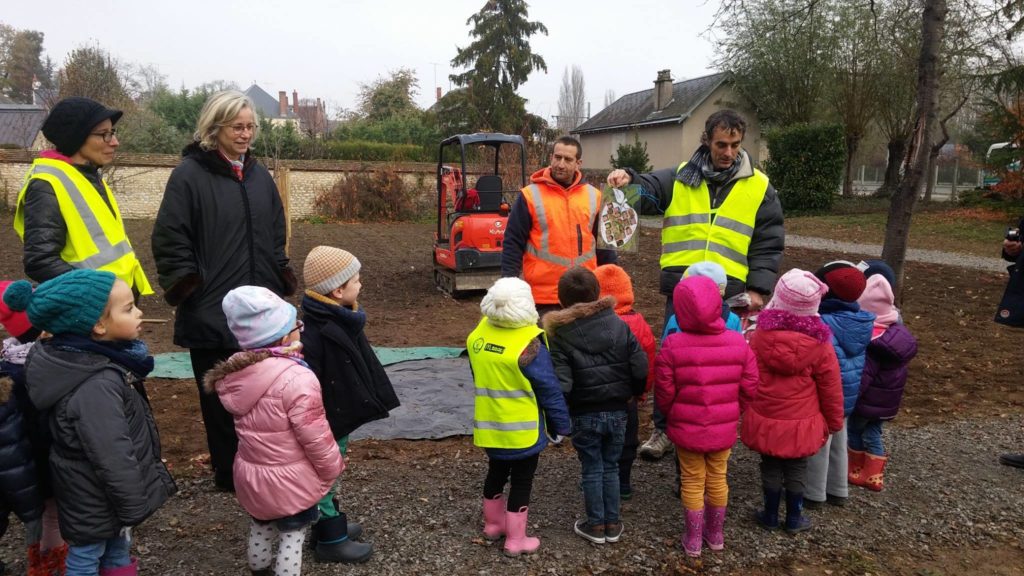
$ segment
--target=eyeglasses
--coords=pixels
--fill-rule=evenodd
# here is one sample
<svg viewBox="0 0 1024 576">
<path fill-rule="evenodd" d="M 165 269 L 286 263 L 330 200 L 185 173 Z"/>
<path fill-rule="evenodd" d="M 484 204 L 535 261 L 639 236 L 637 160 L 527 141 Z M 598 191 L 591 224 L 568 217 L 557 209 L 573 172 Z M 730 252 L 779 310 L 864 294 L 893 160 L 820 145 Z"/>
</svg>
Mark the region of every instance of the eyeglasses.
<svg viewBox="0 0 1024 576">
<path fill-rule="evenodd" d="M 297 319 L 295 327 L 289 332 L 289 334 L 293 332 L 297 331 L 301 334 L 304 330 L 304 325 L 303 321 Z"/>
<path fill-rule="evenodd" d="M 102 138 L 103 142 L 108 144 L 116 138 L 116 129 L 112 129 L 104 132 L 90 133 L 90 136 L 97 136 Z"/>
<path fill-rule="evenodd" d="M 233 134 L 237 136 L 247 132 L 253 133 L 256 128 L 256 124 L 237 124 L 233 125 L 221 125 L 224 127 L 229 129 Z"/>
</svg>

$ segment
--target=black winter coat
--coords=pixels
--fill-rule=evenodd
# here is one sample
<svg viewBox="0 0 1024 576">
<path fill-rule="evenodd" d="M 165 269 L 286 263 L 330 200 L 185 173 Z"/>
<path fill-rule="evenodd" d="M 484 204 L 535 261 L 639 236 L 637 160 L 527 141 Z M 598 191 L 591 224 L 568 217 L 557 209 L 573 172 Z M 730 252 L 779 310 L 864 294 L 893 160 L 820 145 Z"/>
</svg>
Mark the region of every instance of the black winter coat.
<svg viewBox="0 0 1024 576">
<path fill-rule="evenodd" d="M 387 417 L 390 410 L 397 408 L 400 403 L 388 376 L 365 336 L 364 329 L 366 318 L 365 312 L 322 302 L 307 295 L 302 300 L 305 327 L 301 337 L 304 358 L 320 381 L 327 420 L 335 437 L 339 439 L 349 434 L 365 423 Z"/>
<path fill-rule="evenodd" d="M 754 229 L 747 255 L 748 271 L 746 282 L 728 276 L 725 298 L 730 298 L 749 289 L 767 295 L 773 291 L 776 283 L 785 242 L 784 216 L 781 204 L 776 191 L 770 183 L 756 214 Z M 626 169 L 634 184 L 642 185 L 646 193 L 642 198 L 642 214 L 663 214 L 671 203 L 678 169 L 670 168 L 642 174 L 630 169 Z M 716 190 L 709 185 L 709 192 L 712 196 L 712 207 L 721 206 L 737 181 L 755 174 L 747 155 L 743 165 L 734 180 Z M 661 270 L 660 292 L 670 298 L 686 267 L 668 267 Z"/>
<path fill-rule="evenodd" d="M 23 523 L 41 518 L 43 508 L 43 499 L 39 486 L 34 456 L 22 415 L 20 404 L 14 392 L 14 382 L 9 376 L 0 374 L 0 517 L 0 522 L 5 524 L 9 512 L 13 511 Z"/>
<path fill-rule="evenodd" d="M 548 337 L 553 364 L 567 399 L 571 414 L 575 415 L 592 412 L 626 410 L 628 400 L 644 392 L 649 368 L 646 354 L 627 324 L 614 311 L 615 297 L 607 297 L 594 302 L 579 303 L 565 309 L 548 313 L 543 318 L 543 325 Z"/>
<path fill-rule="evenodd" d="M 24 195 L 24 240 L 23 262 L 25 275 L 38 284 L 73 270 L 72 266 L 63 260 L 60 255 L 66 244 L 67 238 L 67 225 L 61 213 L 58 201 L 51 184 L 41 179 L 31 179 Z M 102 181 L 102 174 L 97 167 L 85 165 L 73 165 L 96 189 L 112 212 L 113 210 Z"/>
<path fill-rule="evenodd" d="M 32 402 L 41 410 L 49 412 L 48 422 L 52 438 L 50 467 L 58 508 L 61 534 L 71 545 L 84 545 L 115 537 L 123 527 L 138 525 L 155 512 L 178 489 L 161 459 L 160 442 L 155 422 L 148 404 L 132 385 L 136 377 L 125 368 L 98 354 L 60 349 L 45 341 L 39 341 L 30 352 L 26 367 L 28 390 Z"/>
<path fill-rule="evenodd" d="M 294 293 L 296 282 L 285 253 L 286 225 L 282 202 L 275 184 L 267 169 L 250 156 L 245 157 L 242 182 L 236 178 L 229 163 L 216 151 L 204 151 L 194 143 L 183 151 L 184 160 L 170 175 L 152 234 L 152 247 L 161 286 L 168 304 L 176 306 L 174 343 L 182 347 L 202 349 L 238 349 L 237 341 L 229 331 L 221 305 L 222 299 L 230 290 L 243 285 L 263 286 L 282 296 Z"/>
</svg>

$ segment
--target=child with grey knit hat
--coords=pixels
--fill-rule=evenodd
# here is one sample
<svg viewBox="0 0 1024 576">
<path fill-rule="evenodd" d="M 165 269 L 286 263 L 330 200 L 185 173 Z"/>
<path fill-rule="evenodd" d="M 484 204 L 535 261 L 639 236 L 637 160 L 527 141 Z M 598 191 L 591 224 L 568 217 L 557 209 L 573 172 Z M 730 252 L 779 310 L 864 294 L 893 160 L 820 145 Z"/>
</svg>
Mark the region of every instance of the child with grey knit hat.
<svg viewBox="0 0 1024 576">
<path fill-rule="evenodd" d="M 347 453 L 348 435 L 367 422 L 384 418 L 400 404 L 390 380 L 372 349 L 364 330 L 368 318 L 358 301 L 361 290 L 361 263 L 352 253 L 336 247 L 318 246 L 311 250 L 305 260 L 303 274 L 306 288 L 301 305 L 305 327 L 302 337 L 306 362 L 320 380 L 325 411 L 333 435 L 342 454 Z M 372 545 L 357 541 L 363 529 L 358 523 L 349 523 L 347 517 L 339 508 L 336 485 L 318 504 L 321 516 L 313 531 L 316 559 L 321 562 L 355 563 L 367 560 L 372 553 Z"/>
</svg>

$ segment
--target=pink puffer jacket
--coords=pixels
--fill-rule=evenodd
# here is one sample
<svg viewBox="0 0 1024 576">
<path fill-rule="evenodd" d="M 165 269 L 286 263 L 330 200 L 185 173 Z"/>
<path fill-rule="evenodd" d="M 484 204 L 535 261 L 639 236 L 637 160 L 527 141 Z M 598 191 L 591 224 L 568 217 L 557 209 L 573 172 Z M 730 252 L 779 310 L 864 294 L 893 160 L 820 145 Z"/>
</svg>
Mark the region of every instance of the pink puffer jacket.
<svg viewBox="0 0 1024 576">
<path fill-rule="evenodd" d="M 680 330 L 664 340 L 655 364 L 655 398 L 659 408 L 668 419 L 667 435 L 675 445 L 690 452 L 707 453 L 731 448 L 737 440 L 737 426 L 741 411 L 753 399 L 757 389 L 758 373 L 756 358 L 741 334 L 726 329 L 722 316 L 722 301 L 717 285 L 709 278 L 696 276 L 682 280 L 674 289 L 673 303 Z"/>
<path fill-rule="evenodd" d="M 209 372 L 205 378 L 207 389 L 214 386 L 224 407 L 233 415 L 239 442 L 233 468 L 237 499 L 245 510 L 257 520 L 270 520 L 290 516 L 313 506 L 325 495 L 344 468 L 344 463 L 325 417 L 320 386 L 313 372 L 293 359 L 273 356 L 266 352 L 242 352 L 236 354 Z"/>
</svg>

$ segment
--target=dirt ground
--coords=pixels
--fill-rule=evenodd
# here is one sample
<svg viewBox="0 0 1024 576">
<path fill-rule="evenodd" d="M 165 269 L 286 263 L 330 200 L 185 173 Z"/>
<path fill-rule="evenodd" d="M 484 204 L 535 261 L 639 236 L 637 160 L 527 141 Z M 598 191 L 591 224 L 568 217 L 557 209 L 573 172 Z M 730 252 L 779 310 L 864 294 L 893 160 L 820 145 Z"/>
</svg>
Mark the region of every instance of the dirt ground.
<svg viewBox="0 0 1024 576">
<path fill-rule="evenodd" d="M 905 321 L 920 343 L 920 353 L 913 363 L 902 414 L 894 426 L 911 428 L 960 419 L 1014 419 L 1024 412 L 1024 388 L 1021 384 L 1020 332 L 994 324 L 991 319 L 1005 283 L 1004 277 L 954 267 L 909 263 L 902 312 Z M 430 249 L 433 225 L 420 223 L 376 224 L 315 224 L 296 222 L 290 245 L 292 264 L 300 276 L 304 257 L 313 246 L 324 244 L 342 247 L 358 256 L 363 265 L 361 305 L 369 312 L 368 337 L 375 346 L 460 346 L 479 319 L 479 295 L 455 300 L 437 291 L 433 286 Z M 164 447 L 164 455 L 176 477 L 183 481 L 183 498 L 200 489 L 190 483 L 206 482 L 206 451 L 194 382 L 190 381 L 153 380 L 148 384 Z M 411 470 L 473 449 L 464 438 L 435 442 L 376 442 L 354 443 L 353 470 L 359 462 L 385 458 L 389 465 Z M 638 308 L 658 333 L 663 323 L 663 299 L 657 292 L 659 242 L 658 231 L 643 229 L 639 253 L 623 255 L 620 262 L 633 277 Z M 145 337 L 153 353 L 180 351 L 173 343 L 173 310 L 159 297 L 149 297 L 140 304 L 147 318 L 167 320 L 165 324 L 147 324 Z M 22 273 L 20 244 L 11 227 L 11 214 L 0 216 L 0 278 L 20 278 Z M 957 562 L 977 557 L 954 574 L 999 574 L 1001 548 L 956 551 Z M 130 221 L 127 231 L 154 285 L 157 278 L 149 246 L 152 221 Z M 813 270 L 823 263 L 837 258 L 856 259 L 858 255 L 787 249 L 782 268 L 799 267 Z M 812 559 L 766 568 L 764 573 L 829 573 Z M 925 575 L 953 568 L 940 554 L 918 571 L 898 572 Z M 915 566 L 917 561 L 886 553 L 893 566 Z M 692 569 L 675 567 L 666 573 L 695 573 Z M 1020 547 L 1008 554 L 1016 561 L 1021 559 Z M 188 506 L 201 522 L 204 511 Z M 582 567 L 564 573 L 593 573 Z M 642 421 L 644 437 L 650 423 Z M 853 569 L 837 573 L 861 574 Z"/>
</svg>

